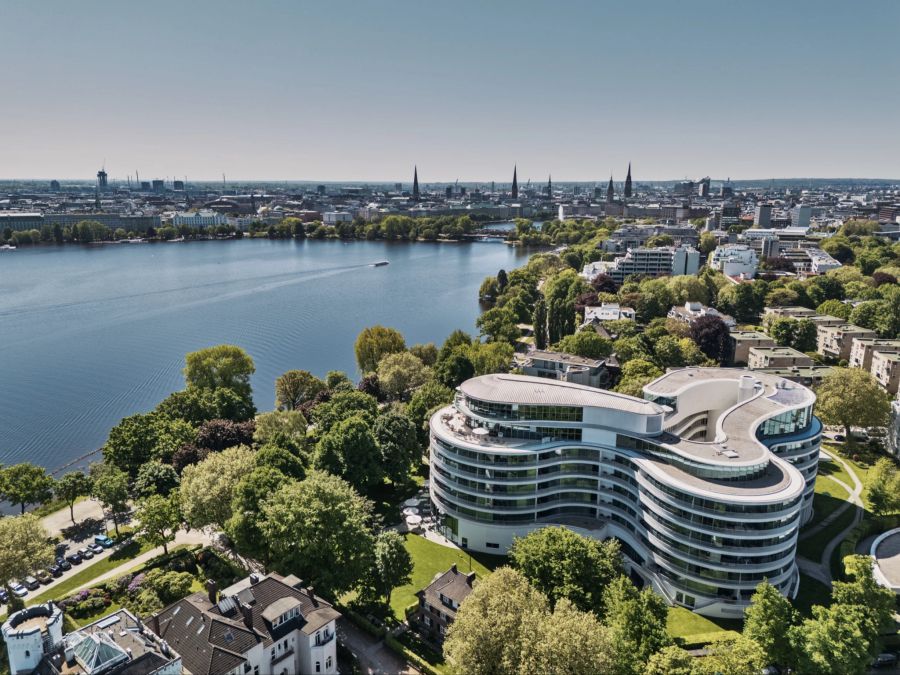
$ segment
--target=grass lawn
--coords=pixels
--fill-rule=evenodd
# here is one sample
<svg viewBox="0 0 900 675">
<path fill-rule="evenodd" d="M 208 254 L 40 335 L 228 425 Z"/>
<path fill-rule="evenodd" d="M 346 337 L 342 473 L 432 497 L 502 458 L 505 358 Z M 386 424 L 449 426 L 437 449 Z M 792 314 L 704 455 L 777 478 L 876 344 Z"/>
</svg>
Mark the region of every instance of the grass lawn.
<svg viewBox="0 0 900 675">
<path fill-rule="evenodd" d="M 669 607 L 667 619 L 667 632 L 675 639 L 681 638 L 688 644 L 692 644 L 704 642 L 711 642 L 720 637 L 727 637 L 734 631 L 741 631 L 742 620 L 714 620 L 695 613 L 684 607 Z"/>
<path fill-rule="evenodd" d="M 794 607 L 806 616 L 811 616 L 810 608 L 815 605 L 819 605 L 826 606 L 830 605 L 831 599 L 830 589 L 825 585 L 813 578 L 801 573 L 800 576 L 800 584 L 797 596 L 793 602 Z"/>
<path fill-rule="evenodd" d="M 832 477 L 841 481 L 849 487 L 853 488 L 853 480 L 841 464 L 834 460 L 830 461 L 820 461 L 818 468 L 818 477 L 823 478 Z M 828 480 L 828 483 L 834 485 L 833 481 Z M 817 490 L 818 488 L 818 480 L 817 482 Z"/>
<path fill-rule="evenodd" d="M 829 526 L 809 537 L 799 541 L 797 550 L 798 554 L 817 563 L 820 559 L 825 547 L 832 538 L 852 523 L 857 506 L 851 504 L 850 508 L 846 510 L 832 522 Z M 827 499 L 835 499 L 832 497 L 825 497 L 822 495 L 817 495 L 815 499 L 817 504 L 821 496 Z"/>
<path fill-rule="evenodd" d="M 414 593 L 429 584 L 436 574 L 447 571 L 454 562 L 460 571 L 466 573 L 472 570 L 479 577 L 484 577 L 492 571 L 476 558 L 461 550 L 440 545 L 414 534 L 405 534 L 406 547 L 412 559 L 414 567 L 411 582 L 394 590 L 391 597 L 391 608 L 396 618 L 401 621 L 405 619 L 404 609 L 418 600 Z"/>
</svg>

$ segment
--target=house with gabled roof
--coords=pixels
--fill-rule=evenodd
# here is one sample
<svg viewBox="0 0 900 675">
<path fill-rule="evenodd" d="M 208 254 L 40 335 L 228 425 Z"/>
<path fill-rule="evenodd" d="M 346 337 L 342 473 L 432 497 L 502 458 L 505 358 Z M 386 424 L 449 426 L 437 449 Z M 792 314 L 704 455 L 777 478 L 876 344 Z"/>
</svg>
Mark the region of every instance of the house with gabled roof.
<svg viewBox="0 0 900 675">
<path fill-rule="evenodd" d="M 442 641 L 450 625 L 454 621 L 459 607 L 472 591 L 476 575 L 473 571 L 466 574 L 459 571 L 454 563 L 447 572 L 437 574 L 431 583 L 416 594 L 419 600 L 415 618 L 422 632 L 428 637 L 438 642 Z"/>
</svg>

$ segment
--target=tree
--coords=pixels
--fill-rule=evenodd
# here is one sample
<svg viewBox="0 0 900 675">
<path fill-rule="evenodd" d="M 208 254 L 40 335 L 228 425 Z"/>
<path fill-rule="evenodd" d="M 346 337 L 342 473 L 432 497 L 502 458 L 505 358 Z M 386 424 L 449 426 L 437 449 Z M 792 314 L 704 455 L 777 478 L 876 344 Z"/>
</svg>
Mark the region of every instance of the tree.
<svg viewBox="0 0 900 675">
<path fill-rule="evenodd" d="M 501 372 L 507 372 L 514 355 L 514 348 L 509 342 L 490 342 L 488 343 L 474 343 L 466 349 L 466 354 L 475 368 L 475 375 L 480 375 Z"/>
<path fill-rule="evenodd" d="M 415 427 L 408 417 L 398 412 L 391 411 L 380 416 L 376 421 L 373 431 L 380 451 L 381 461 L 385 476 L 394 484 L 401 483 L 408 478 L 410 470 L 414 463 L 421 460 L 422 450 L 417 437 Z"/>
<path fill-rule="evenodd" d="M 303 460 L 288 450 L 275 445 L 267 445 L 259 449 L 255 455 L 255 465 L 258 467 L 269 467 L 277 470 L 286 476 L 293 479 L 300 480 L 304 478 L 306 474 L 306 467 Z"/>
<path fill-rule="evenodd" d="M 612 341 L 599 335 L 592 329 L 586 329 L 562 338 L 553 348 L 558 351 L 572 354 L 586 358 L 601 359 L 610 355 L 614 349 Z"/>
<path fill-rule="evenodd" d="M 816 312 L 821 315 L 832 316 L 848 320 L 853 309 L 852 305 L 840 301 L 835 299 L 829 299 L 817 306 Z"/>
<path fill-rule="evenodd" d="M 352 416 L 360 416 L 370 424 L 374 423 L 378 410 L 378 405 L 375 398 L 367 394 L 357 391 L 348 391 L 336 394 L 328 401 L 320 404 L 313 409 L 313 420 L 316 425 L 316 433 L 321 436 L 326 433 L 338 423 Z"/>
<path fill-rule="evenodd" d="M 438 358 L 438 351 L 434 343 L 426 343 L 424 344 L 416 344 L 409 348 L 409 352 L 420 359 L 426 366 L 433 366 L 436 362 Z"/>
<path fill-rule="evenodd" d="M 406 351 L 405 341 L 401 333 L 394 329 L 378 325 L 371 327 L 365 328 L 358 336 L 355 342 L 354 349 L 359 370 L 362 374 L 375 371 L 381 359 L 388 354 Z"/>
<path fill-rule="evenodd" d="M 884 302 L 880 301 L 866 301 L 854 307 L 849 318 L 849 322 L 855 325 L 874 330 L 878 329 L 881 316 L 887 309 Z"/>
<path fill-rule="evenodd" d="M 431 371 L 420 359 L 409 352 L 405 351 L 386 355 L 379 361 L 377 368 L 377 374 L 381 389 L 390 399 L 401 400 L 412 390 L 420 386 L 429 379 Z"/>
<path fill-rule="evenodd" d="M 289 410 L 278 410 L 260 415 L 256 418 L 256 422 L 253 439 L 257 444 L 262 445 L 272 444 L 293 451 L 302 451 L 305 446 L 308 423 L 303 414 L 298 410 L 291 409 Z"/>
<path fill-rule="evenodd" d="M 579 611 L 569 600 L 562 599 L 551 613 L 544 616 L 533 633 L 523 635 L 523 643 L 521 648 L 520 673 L 531 675 L 611 675 L 616 672 L 615 656 L 609 632 L 592 613 Z"/>
<path fill-rule="evenodd" d="M 539 350 L 546 349 L 548 343 L 547 330 L 547 308 L 545 300 L 541 296 L 535 304 L 532 319 L 533 331 L 535 339 L 535 347 Z"/>
<path fill-rule="evenodd" d="M 370 588 L 386 605 L 390 604 L 391 595 L 394 588 L 410 583 L 413 569 L 413 565 L 411 557 L 405 546 L 405 538 L 394 530 L 385 530 L 375 538 L 373 564 L 368 584 Z"/>
<path fill-rule="evenodd" d="M 508 307 L 495 307 L 483 313 L 476 321 L 476 325 L 479 329 L 480 335 L 490 342 L 504 342 L 513 343 L 520 337 L 521 333 L 517 326 L 517 317 Z"/>
<path fill-rule="evenodd" d="M 795 657 L 789 638 L 789 629 L 795 624 L 797 617 L 791 603 L 773 586 L 765 580 L 758 585 L 751 599 L 751 604 L 745 611 L 744 635 L 757 643 L 772 662 L 785 666 L 795 663 Z"/>
<path fill-rule="evenodd" d="M 267 465 L 259 465 L 248 474 L 242 477 L 235 487 L 231 504 L 231 516 L 225 525 L 225 530 L 231 539 L 237 551 L 245 555 L 268 564 L 271 559 L 269 543 L 263 535 L 261 529 L 263 503 L 285 485 L 292 482 L 290 478 L 277 469 Z"/>
<path fill-rule="evenodd" d="M 726 286 L 719 290 L 716 305 L 719 310 L 732 315 L 738 322 L 745 323 L 755 322 L 762 310 L 763 302 L 754 292 L 753 286 L 761 282 L 754 282 L 754 284 L 744 283 Z"/>
<path fill-rule="evenodd" d="M 369 571 L 374 554 L 374 538 L 371 527 L 372 504 L 360 496 L 348 483 L 337 477 L 323 472 L 312 472 L 304 481 L 285 484 L 263 504 L 263 517 L 259 528 L 271 547 L 273 564 L 278 568 L 311 582 L 327 597 L 337 597 L 356 587 Z"/>
<path fill-rule="evenodd" d="M 435 378 L 438 382 L 447 387 L 453 388 L 475 375 L 475 368 L 471 361 L 464 352 L 466 348 L 453 351 L 447 358 L 438 361 L 435 366 L 433 372 Z"/>
<path fill-rule="evenodd" d="M 355 389 L 351 380 L 344 371 L 331 370 L 326 373 L 325 381 L 327 389 L 331 394 L 335 394 L 343 392 L 352 391 Z"/>
<path fill-rule="evenodd" d="M 294 410 L 304 403 L 313 399 L 318 393 L 327 387 L 324 382 L 307 371 L 303 370 L 290 370 L 278 377 L 275 382 L 276 406 L 279 410 Z"/>
<path fill-rule="evenodd" d="M 695 658 L 688 652 L 680 647 L 674 645 L 670 645 L 655 653 L 650 658 L 645 671 L 645 675 L 694 675 L 694 666 Z"/>
<path fill-rule="evenodd" d="M 641 358 L 637 358 L 628 361 L 621 369 L 621 378 L 614 391 L 638 397 L 642 397 L 643 393 L 643 386 L 662 375 L 663 371 L 651 362 Z"/>
<path fill-rule="evenodd" d="M 43 468 L 29 463 L 20 463 L 3 469 L 0 475 L 0 489 L 3 499 L 15 505 L 19 505 L 23 515 L 28 504 L 46 503 L 52 499 L 54 490 L 54 481 Z"/>
<path fill-rule="evenodd" d="M 802 318 L 797 321 L 794 332 L 792 347 L 797 350 L 803 352 L 815 351 L 817 344 L 817 325 L 807 318 Z"/>
<path fill-rule="evenodd" d="M 895 596 L 891 590 L 879 584 L 873 574 L 873 558 L 866 555 L 850 555 L 843 559 L 847 581 L 837 581 L 833 582 L 832 601 L 834 605 L 856 606 L 865 611 L 871 623 L 870 635 L 877 636 L 895 631 L 895 622 L 893 616 L 895 608 Z"/>
<path fill-rule="evenodd" d="M 112 428 L 108 438 L 102 449 L 105 462 L 109 463 L 124 471 L 133 479 L 136 475 L 141 465 L 152 458 L 170 463 L 176 450 L 184 445 L 195 441 L 197 433 L 189 423 L 180 419 L 173 419 L 157 413 L 131 415 L 122 419 L 119 424 Z"/>
<path fill-rule="evenodd" d="M 477 584 L 458 610 L 456 618 L 449 628 L 444 644 L 444 654 L 450 664 L 470 675 L 512 675 L 520 672 L 523 658 L 522 648 L 527 636 L 535 633 L 548 608 L 547 599 L 538 591 L 532 587 L 521 573 L 509 567 L 501 567 Z"/>
<path fill-rule="evenodd" d="M 154 495 L 168 496 L 180 483 L 179 475 L 173 466 L 163 463 L 158 460 L 151 460 L 140 466 L 134 485 L 134 492 L 141 497 L 147 497 Z"/>
<path fill-rule="evenodd" d="M 312 462 L 316 469 L 326 471 L 343 478 L 359 491 L 366 492 L 382 480 L 383 472 L 379 448 L 369 423 L 362 416 L 351 416 L 337 424 L 321 437 L 316 447 Z"/>
<path fill-rule="evenodd" d="M 128 511 L 129 483 L 128 474 L 117 467 L 104 461 L 104 462 L 92 464 L 90 468 L 90 475 L 92 482 L 92 496 L 98 500 L 109 514 L 113 522 L 117 538 L 119 534 L 119 525 L 121 520 Z"/>
<path fill-rule="evenodd" d="M 510 561 L 536 589 L 546 595 L 552 605 L 556 605 L 562 598 L 571 601 L 579 610 L 595 612 L 599 617 L 603 614 L 603 589 L 624 572 L 618 543 L 614 538 L 602 541 L 577 534 L 562 526 L 540 528 L 521 538 L 515 538 L 509 553 Z"/>
<path fill-rule="evenodd" d="M 68 506 L 70 510 L 70 518 L 75 525 L 74 512 L 74 504 L 80 497 L 90 495 L 92 486 L 90 478 L 81 471 L 73 471 L 62 476 L 55 484 L 55 494 L 57 498 L 65 502 Z"/>
<path fill-rule="evenodd" d="M 168 544 L 175 540 L 175 536 L 181 524 L 181 516 L 178 505 L 178 495 L 174 494 L 167 497 L 156 494 L 145 498 L 138 502 L 135 517 L 138 522 L 135 532 L 137 539 L 153 547 L 162 546 L 164 554 L 168 554 Z"/>
<path fill-rule="evenodd" d="M 255 366 L 251 357 L 242 348 L 232 345 L 217 345 L 187 354 L 184 372 L 187 385 L 203 389 L 213 390 L 222 388 L 229 389 L 245 400 L 252 401 L 252 390 L 249 377 L 255 372 Z"/>
<path fill-rule="evenodd" d="M 610 630 L 615 653 L 619 654 L 623 662 L 622 672 L 640 674 L 652 655 L 670 644 L 671 640 L 666 630 L 666 622 L 668 609 L 663 599 L 648 588 L 638 591 L 632 582 L 626 577 L 620 576 L 606 587 L 603 594 L 603 605 L 606 624 Z"/>
<path fill-rule="evenodd" d="M 712 233 L 704 232 L 699 236 L 699 250 L 703 255 L 707 255 L 713 251 L 717 247 L 718 243 L 716 237 Z"/>
<path fill-rule="evenodd" d="M 463 346 L 467 347 L 472 344 L 473 340 L 470 335 L 461 330 L 457 329 L 452 332 L 446 339 L 438 353 L 438 361 L 445 359 L 458 347 Z"/>
<path fill-rule="evenodd" d="M 869 373 L 860 369 L 835 368 L 823 381 L 816 391 L 817 398 L 816 413 L 825 424 L 843 426 L 848 444 L 854 443 L 850 430 L 854 426 L 867 428 L 887 425 L 890 411 L 890 398 Z"/>
<path fill-rule="evenodd" d="M 868 474 L 865 491 L 865 497 L 871 508 L 873 515 L 880 516 L 900 512 L 900 476 L 894 463 L 891 459 L 883 457 L 877 460 Z"/>
<path fill-rule="evenodd" d="M 698 675 L 719 675 L 725 673 L 729 675 L 758 675 L 766 665 L 767 654 L 758 643 L 745 635 L 741 635 L 732 639 L 720 640 L 707 647 L 709 654 L 695 664 L 694 672 Z"/>
<path fill-rule="evenodd" d="M 252 419 L 244 422 L 235 422 L 229 419 L 213 419 L 201 424 L 197 431 L 195 443 L 199 447 L 204 448 L 212 452 L 218 452 L 231 447 L 250 444 L 254 438 L 255 428 L 255 423 Z"/>
<path fill-rule="evenodd" d="M 15 597 L 8 587 L 9 581 L 23 578 L 42 568 L 47 568 L 54 560 L 54 548 L 49 542 L 49 534 L 35 515 L 31 514 L 0 518 L 0 583 L 7 587 L 7 592 L 10 598 Z"/>
<path fill-rule="evenodd" d="M 416 430 L 420 445 L 424 445 L 428 438 L 428 423 L 431 414 L 435 409 L 448 404 L 453 400 L 453 391 L 439 382 L 429 382 L 415 391 L 406 407 L 406 413 Z"/>
<path fill-rule="evenodd" d="M 872 645 L 871 624 L 865 608 L 853 605 L 834 604 L 829 607 L 816 606 L 812 607 L 812 617 L 803 621 L 801 625 L 793 627 L 790 632 L 791 642 L 798 655 L 797 672 L 801 675 L 818 675 L 822 673 L 840 673 L 844 675 L 864 675 L 872 658 L 870 651 Z"/>
<path fill-rule="evenodd" d="M 241 478 L 251 472 L 255 465 L 254 453 L 245 446 L 239 446 L 210 455 L 199 463 L 186 467 L 182 473 L 180 493 L 181 507 L 185 519 L 192 528 L 214 527 L 221 530 L 231 515 L 231 504 L 235 487 Z"/>
<path fill-rule="evenodd" d="M 497 275 L 497 282 L 499 290 L 502 293 L 506 288 L 508 284 L 508 277 L 507 273 L 504 269 L 500 269 Z"/>
<path fill-rule="evenodd" d="M 724 364 L 728 358 L 730 350 L 730 333 L 728 327 L 720 317 L 707 315 L 696 318 L 690 325 L 690 337 L 705 355 L 720 364 Z"/>
</svg>

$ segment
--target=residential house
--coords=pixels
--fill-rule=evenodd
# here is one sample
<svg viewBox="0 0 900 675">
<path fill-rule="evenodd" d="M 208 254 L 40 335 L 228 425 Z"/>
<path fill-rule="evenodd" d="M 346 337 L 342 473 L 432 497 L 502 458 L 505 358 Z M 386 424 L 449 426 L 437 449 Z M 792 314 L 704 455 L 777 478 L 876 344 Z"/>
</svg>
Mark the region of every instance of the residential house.
<svg viewBox="0 0 900 675">
<path fill-rule="evenodd" d="M 736 321 L 729 315 L 721 313 L 714 308 L 706 306 L 699 302 L 688 301 L 682 306 L 673 306 L 669 311 L 667 316 L 688 324 L 701 317 L 706 316 L 713 316 L 719 318 L 725 323 L 727 327 L 732 328 L 736 326 Z"/>
<path fill-rule="evenodd" d="M 827 357 L 839 360 L 849 361 L 853 340 L 857 338 L 876 338 L 876 333 L 872 330 L 849 324 L 844 323 L 839 325 L 817 325 L 817 352 Z"/>
<path fill-rule="evenodd" d="M 207 593 L 195 593 L 167 607 L 150 618 L 147 626 L 181 654 L 185 670 L 193 675 L 290 675 L 298 673 L 337 675 L 336 622 L 340 615 L 329 603 L 315 595 L 312 587 L 304 588 L 301 581 L 293 576 L 284 577 L 271 573 L 265 576 L 254 574 L 218 593 L 215 582 L 207 582 Z"/>
<path fill-rule="evenodd" d="M 636 315 L 634 308 L 621 306 L 619 303 L 604 303 L 599 306 L 586 306 L 585 308 L 583 325 L 606 321 L 625 320 L 635 321 Z"/>
<path fill-rule="evenodd" d="M 877 351 L 873 353 L 871 363 L 871 373 L 881 386 L 891 394 L 897 394 L 900 387 L 900 353 Z"/>
<path fill-rule="evenodd" d="M 459 571 L 454 563 L 448 571 L 437 575 L 430 584 L 416 594 L 419 600 L 415 618 L 424 634 L 438 642 L 442 641 L 449 627 L 455 619 L 459 607 L 472 591 L 475 579 L 474 571 L 466 574 Z"/>
<path fill-rule="evenodd" d="M 522 358 L 520 364 L 523 374 L 533 376 L 574 383 L 594 387 L 606 387 L 610 381 L 610 377 L 607 371 L 605 359 L 592 359 L 566 353 L 547 351 L 534 351 Z"/>
</svg>

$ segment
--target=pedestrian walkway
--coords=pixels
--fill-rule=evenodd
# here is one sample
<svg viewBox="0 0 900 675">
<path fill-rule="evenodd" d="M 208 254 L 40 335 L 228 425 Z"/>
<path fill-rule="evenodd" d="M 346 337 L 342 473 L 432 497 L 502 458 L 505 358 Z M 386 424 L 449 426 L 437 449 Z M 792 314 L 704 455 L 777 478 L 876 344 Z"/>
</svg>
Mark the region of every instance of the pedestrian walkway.
<svg viewBox="0 0 900 675">
<path fill-rule="evenodd" d="M 359 663 L 360 671 L 366 675 L 421 675 L 421 671 L 409 664 L 386 645 L 383 639 L 376 638 L 361 630 L 346 618 L 342 617 L 338 622 L 337 631 L 340 644 L 352 653 Z"/>
</svg>

